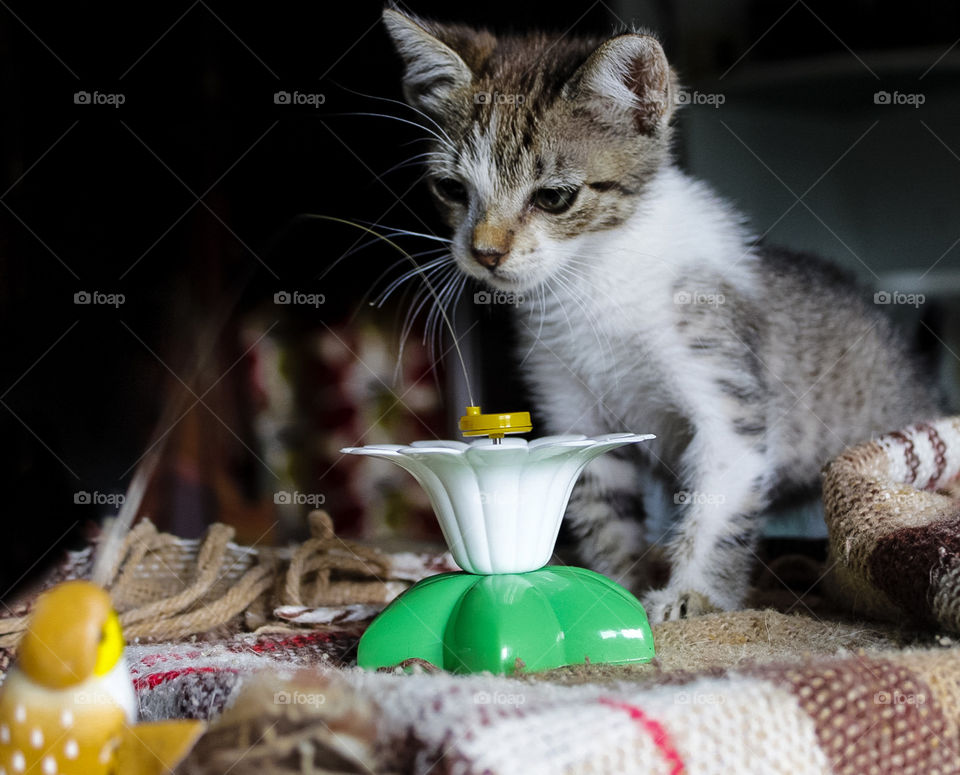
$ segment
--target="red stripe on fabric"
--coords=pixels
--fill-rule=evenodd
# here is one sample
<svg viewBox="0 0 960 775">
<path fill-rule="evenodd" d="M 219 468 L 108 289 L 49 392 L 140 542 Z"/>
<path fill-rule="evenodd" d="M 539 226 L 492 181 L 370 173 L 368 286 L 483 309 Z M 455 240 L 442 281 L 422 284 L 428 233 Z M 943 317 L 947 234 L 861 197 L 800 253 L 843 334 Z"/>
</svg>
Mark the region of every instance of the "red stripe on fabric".
<svg viewBox="0 0 960 775">
<path fill-rule="evenodd" d="M 599 698 L 598 702 L 616 709 L 627 712 L 632 720 L 636 721 L 641 728 L 650 736 L 657 748 L 665 759 L 671 766 L 670 775 L 681 775 L 686 771 L 682 758 L 670 740 L 669 735 L 662 725 L 654 719 L 649 717 L 642 709 L 629 703 L 608 698 Z"/>
<path fill-rule="evenodd" d="M 301 648 L 312 645 L 319 642 L 326 642 L 331 640 L 331 636 L 326 633 L 312 633 L 304 635 L 296 635 L 286 639 L 278 640 L 269 639 L 247 646 L 242 647 L 242 650 L 251 650 L 258 653 L 275 650 L 279 648 Z"/>
<path fill-rule="evenodd" d="M 150 674 L 146 676 L 135 679 L 133 683 L 136 691 L 141 691 L 145 689 L 153 689 L 165 683 L 184 675 L 199 673 L 215 673 L 224 672 L 235 673 L 237 670 L 229 669 L 222 669 L 214 667 L 188 667 L 182 669 Z"/>
</svg>

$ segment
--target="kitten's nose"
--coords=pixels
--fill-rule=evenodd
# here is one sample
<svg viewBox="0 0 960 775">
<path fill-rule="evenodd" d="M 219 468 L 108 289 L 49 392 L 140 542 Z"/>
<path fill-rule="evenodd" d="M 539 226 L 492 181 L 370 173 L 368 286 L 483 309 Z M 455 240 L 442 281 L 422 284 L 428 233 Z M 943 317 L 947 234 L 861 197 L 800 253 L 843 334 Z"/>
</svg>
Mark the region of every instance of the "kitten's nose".
<svg viewBox="0 0 960 775">
<path fill-rule="evenodd" d="M 483 266 L 491 270 L 495 269 L 509 252 L 511 248 L 513 232 L 485 220 L 475 224 L 472 235 L 471 246 L 471 252 L 475 260 Z"/>
<path fill-rule="evenodd" d="M 470 249 L 475 260 L 483 266 L 491 270 L 497 267 L 507 252 L 491 248 L 479 248 L 473 245 Z"/>
</svg>

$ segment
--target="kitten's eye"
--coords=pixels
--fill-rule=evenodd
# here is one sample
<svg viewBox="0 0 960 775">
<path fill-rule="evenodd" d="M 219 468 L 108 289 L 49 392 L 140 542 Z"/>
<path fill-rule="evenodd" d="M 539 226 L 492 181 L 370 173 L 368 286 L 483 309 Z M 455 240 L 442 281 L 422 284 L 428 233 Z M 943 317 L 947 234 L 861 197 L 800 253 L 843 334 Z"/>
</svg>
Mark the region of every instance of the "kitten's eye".
<svg viewBox="0 0 960 775">
<path fill-rule="evenodd" d="M 572 206 L 579 192 L 579 188 L 541 188 L 534 193 L 533 200 L 533 204 L 540 209 L 546 212 L 555 214 L 564 212 Z"/>
<path fill-rule="evenodd" d="M 458 180 L 454 178 L 439 178 L 432 181 L 434 189 L 441 198 L 450 202 L 461 204 L 467 203 L 468 198 L 468 193 L 466 187 Z"/>
</svg>

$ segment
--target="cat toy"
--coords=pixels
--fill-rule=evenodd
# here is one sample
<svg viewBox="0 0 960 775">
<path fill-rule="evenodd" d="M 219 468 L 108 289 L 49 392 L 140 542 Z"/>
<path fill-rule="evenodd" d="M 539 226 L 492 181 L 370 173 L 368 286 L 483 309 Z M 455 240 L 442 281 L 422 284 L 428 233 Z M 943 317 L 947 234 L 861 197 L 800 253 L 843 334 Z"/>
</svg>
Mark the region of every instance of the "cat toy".
<svg viewBox="0 0 960 775">
<path fill-rule="evenodd" d="M 159 445 L 139 464 L 117 518 L 105 529 L 89 580 L 72 580 L 58 584 L 37 597 L 24 634 L 17 647 L 16 658 L 0 687 L 0 775 L 31 773 L 38 775 L 152 775 L 170 772 L 182 760 L 205 729 L 205 723 L 188 719 L 137 724 L 137 705 L 130 673 L 124 658 L 124 641 L 119 618 L 104 587 L 110 568 L 116 564 L 124 536 L 138 510 L 159 455 Z"/>
<path fill-rule="evenodd" d="M 453 558 L 464 572 L 446 573 L 423 579 L 390 604 L 365 631 L 358 648 L 358 665 L 373 669 L 400 664 L 411 658 L 421 659 L 455 673 L 490 672 L 502 674 L 587 663 L 627 664 L 648 662 L 654 655 L 654 644 L 646 613 L 638 600 L 623 587 L 597 573 L 579 567 L 548 565 L 574 482 L 590 460 L 617 447 L 647 441 L 654 436 L 619 432 L 591 438 L 581 435 L 543 437 L 529 442 L 504 436 L 533 430 L 529 413 L 483 414 L 478 406 L 470 406 L 460 421 L 461 432 L 475 441 L 416 441 L 409 445 L 372 445 L 342 449 L 344 453 L 384 458 L 411 473 L 427 493 Z"/>
<path fill-rule="evenodd" d="M 107 592 L 95 583 L 81 580 L 62 582 L 38 597 L 26 632 L 19 645 L 16 663 L 11 667 L 0 691 L 0 775 L 29 772 L 45 775 L 97 775 L 111 773 L 142 775 L 169 772 L 185 755 L 205 728 L 202 722 L 184 720 L 136 724 L 136 701 L 130 674 L 123 656 L 124 643 L 120 624 Z"/>
</svg>

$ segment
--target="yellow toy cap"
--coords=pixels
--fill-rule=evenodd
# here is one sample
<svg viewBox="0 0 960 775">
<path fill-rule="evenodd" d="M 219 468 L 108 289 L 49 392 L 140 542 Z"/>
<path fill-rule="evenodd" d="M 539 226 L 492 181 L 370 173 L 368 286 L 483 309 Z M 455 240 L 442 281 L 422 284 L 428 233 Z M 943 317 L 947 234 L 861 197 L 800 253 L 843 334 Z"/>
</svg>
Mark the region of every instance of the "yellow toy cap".
<svg viewBox="0 0 960 775">
<path fill-rule="evenodd" d="M 467 437 L 482 436 L 488 436 L 494 439 L 502 439 L 505 434 L 525 433 L 532 431 L 532 424 L 529 412 L 519 412 L 492 414 L 482 414 L 479 406 L 467 406 L 465 415 L 460 418 L 459 425 L 462 434 Z"/>
</svg>

